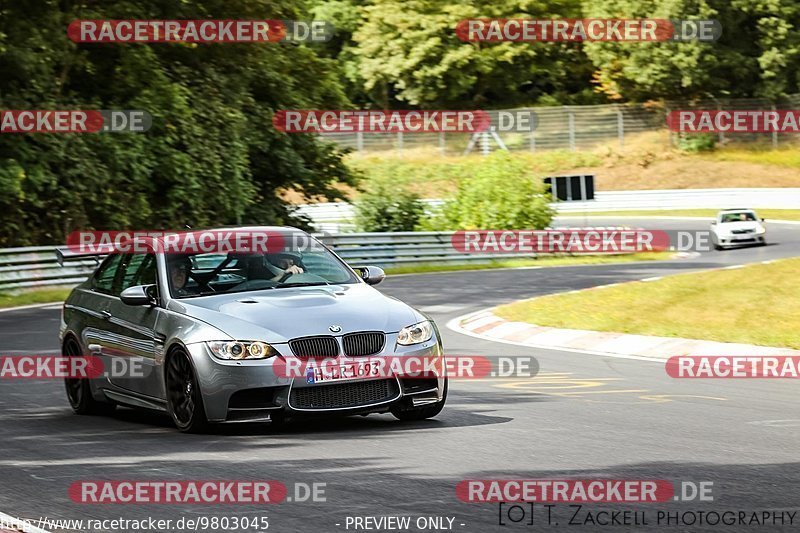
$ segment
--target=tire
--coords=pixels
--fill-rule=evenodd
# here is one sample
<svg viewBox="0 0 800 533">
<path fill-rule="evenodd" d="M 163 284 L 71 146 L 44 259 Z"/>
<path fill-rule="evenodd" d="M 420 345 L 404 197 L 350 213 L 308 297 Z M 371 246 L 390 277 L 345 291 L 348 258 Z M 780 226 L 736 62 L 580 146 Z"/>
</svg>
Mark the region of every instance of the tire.
<svg viewBox="0 0 800 533">
<path fill-rule="evenodd" d="M 445 380 L 443 395 L 442 399 L 435 403 L 418 407 L 396 407 L 391 409 L 391 413 L 399 420 L 404 421 L 419 421 L 437 416 L 442 410 L 446 402 L 449 387 L 448 380 Z"/>
<path fill-rule="evenodd" d="M 168 411 L 174 423 L 179 430 L 186 433 L 198 433 L 208 430 L 209 424 L 205 412 L 201 393 L 195 373 L 188 355 L 183 349 L 179 348 L 172 352 L 166 363 L 166 386 Z"/>
<path fill-rule="evenodd" d="M 65 378 L 64 382 L 68 400 L 74 412 L 79 415 L 109 415 L 113 413 L 117 405 L 113 403 L 99 401 L 94 398 L 92 394 L 90 383 L 88 378 Z M 72 338 L 68 338 L 65 342 L 61 352 L 64 357 L 77 357 L 82 356 L 80 346 L 76 340 Z"/>
</svg>

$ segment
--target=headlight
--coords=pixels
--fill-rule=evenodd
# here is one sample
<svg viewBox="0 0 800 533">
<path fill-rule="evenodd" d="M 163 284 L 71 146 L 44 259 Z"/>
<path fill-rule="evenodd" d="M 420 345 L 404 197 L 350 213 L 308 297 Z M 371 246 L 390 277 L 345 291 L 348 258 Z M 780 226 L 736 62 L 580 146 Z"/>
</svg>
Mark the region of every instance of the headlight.
<svg viewBox="0 0 800 533">
<path fill-rule="evenodd" d="M 766 228 L 762 227 L 760 227 L 756 229 L 756 234 L 762 234 L 766 233 Z"/>
<path fill-rule="evenodd" d="M 264 359 L 278 355 L 278 352 L 270 345 L 266 343 L 258 341 L 212 341 L 206 343 L 214 356 L 221 359 L 230 360 L 257 359 Z"/>
<path fill-rule="evenodd" d="M 433 334 L 433 327 L 430 321 L 424 321 L 413 325 L 402 328 L 399 332 L 398 335 L 397 343 L 401 345 L 412 345 L 421 343 L 430 340 Z"/>
</svg>

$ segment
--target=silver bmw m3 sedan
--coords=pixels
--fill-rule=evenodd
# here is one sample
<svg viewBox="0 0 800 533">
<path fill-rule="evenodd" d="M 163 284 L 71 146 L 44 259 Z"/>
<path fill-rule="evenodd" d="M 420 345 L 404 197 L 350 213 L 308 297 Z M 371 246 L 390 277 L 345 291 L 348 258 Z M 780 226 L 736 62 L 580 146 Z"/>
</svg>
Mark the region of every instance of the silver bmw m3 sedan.
<svg viewBox="0 0 800 533">
<path fill-rule="evenodd" d="M 371 287 L 385 278 L 382 269 L 375 267 L 352 268 L 310 234 L 288 227 L 237 228 L 236 230 L 280 236 L 284 244 L 279 250 L 225 250 L 222 246 L 206 251 L 172 253 L 164 244 L 165 237 L 153 237 L 132 253 L 108 253 L 90 277 L 71 292 L 64 305 L 60 330 L 61 349 L 65 357 L 89 357 L 102 362 L 102 374 L 66 379 L 66 392 L 73 410 L 79 414 L 107 414 L 118 405 L 167 411 L 180 431 L 199 432 L 210 423 L 269 420 L 273 422 L 308 415 L 348 415 L 390 412 L 400 420 L 420 420 L 438 415 L 447 397 L 447 377 L 440 372 L 390 373 L 375 371 L 381 359 L 444 358 L 440 335 L 432 319 L 404 303 Z"/>
</svg>

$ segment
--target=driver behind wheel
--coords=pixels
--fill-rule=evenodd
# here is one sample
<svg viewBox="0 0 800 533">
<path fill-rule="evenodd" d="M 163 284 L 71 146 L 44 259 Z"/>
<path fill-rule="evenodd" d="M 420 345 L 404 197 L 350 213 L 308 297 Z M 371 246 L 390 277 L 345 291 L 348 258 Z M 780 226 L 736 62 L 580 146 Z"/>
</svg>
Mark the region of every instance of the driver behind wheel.
<svg viewBox="0 0 800 533">
<path fill-rule="evenodd" d="M 184 296 L 191 293 L 186 287 L 192 267 L 191 260 L 187 256 L 181 256 L 171 260 L 169 269 L 170 281 L 174 294 L 180 296 Z"/>
<path fill-rule="evenodd" d="M 283 278 L 296 274 L 300 274 L 304 273 L 304 269 L 299 265 L 300 261 L 299 255 L 291 253 L 284 252 L 282 253 L 265 254 L 264 257 L 263 265 L 272 275 L 271 279 L 275 281 L 279 281 Z"/>
</svg>

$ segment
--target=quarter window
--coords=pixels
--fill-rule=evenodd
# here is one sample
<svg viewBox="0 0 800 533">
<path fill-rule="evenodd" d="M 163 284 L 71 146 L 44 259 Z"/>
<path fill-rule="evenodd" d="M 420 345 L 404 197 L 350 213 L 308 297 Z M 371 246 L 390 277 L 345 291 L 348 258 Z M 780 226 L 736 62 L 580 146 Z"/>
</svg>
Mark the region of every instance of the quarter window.
<svg viewBox="0 0 800 533">
<path fill-rule="evenodd" d="M 95 274 L 93 279 L 92 288 L 96 291 L 105 294 L 114 294 L 115 281 L 121 262 L 123 256 L 119 254 L 115 254 L 108 257 Z"/>
</svg>

